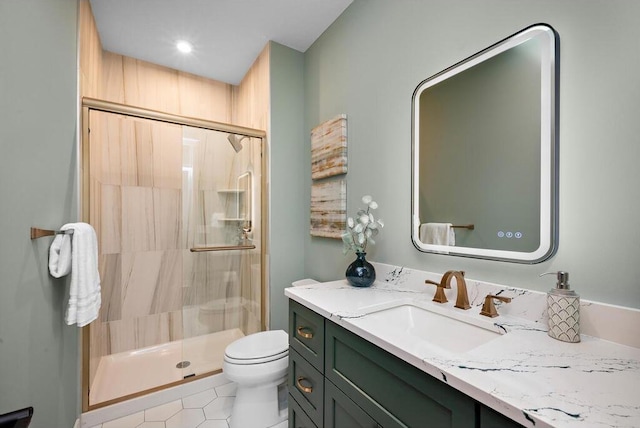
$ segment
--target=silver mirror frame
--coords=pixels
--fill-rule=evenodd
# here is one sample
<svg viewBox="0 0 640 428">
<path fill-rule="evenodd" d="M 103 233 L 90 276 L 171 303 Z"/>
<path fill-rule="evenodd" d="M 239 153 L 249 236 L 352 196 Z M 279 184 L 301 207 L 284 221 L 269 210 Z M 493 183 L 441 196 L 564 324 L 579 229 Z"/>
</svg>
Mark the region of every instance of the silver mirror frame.
<svg viewBox="0 0 640 428">
<path fill-rule="evenodd" d="M 559 37 L 553 28 L 546 24 L 536 24 L 506 38 L 468 58 L 423 81 L 417 86 L 412 98 L 412 180 L 411 237 L 414 247 L 423 252 L 530 264 L 539 263 L 551 257 L 556 252 L 558 243 L 558 131 Z M 419 96 L 426 89 L 479 63 L 521 44 L 535 37 L 539 37 L 544 41 L 541 45 L 543 54 L 541 72 L 541 132 L 540 245 L 534 252 L 524 252 L 426 244 L 420 241 L 419 236 L 420 219 L 419 214 L 419 123 Z"/>
</svg>

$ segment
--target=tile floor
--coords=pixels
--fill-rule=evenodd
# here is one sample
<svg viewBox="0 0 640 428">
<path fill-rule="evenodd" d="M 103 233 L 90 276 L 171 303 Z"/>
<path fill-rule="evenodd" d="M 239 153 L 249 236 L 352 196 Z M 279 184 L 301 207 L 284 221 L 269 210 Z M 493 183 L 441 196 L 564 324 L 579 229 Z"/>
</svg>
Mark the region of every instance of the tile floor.
<svg viewBox="0 0 640 428">
<path fill-rule="evenodd" d="M 142 411 L 92 427 L 93 428 L 229 428 L 229 421 L 236 390 L 235 383 L 230 382 L 162 405 L 146 409 Z M 287 428 L 287 421 L 286 421 L 270 428 Z"/>
</svg>

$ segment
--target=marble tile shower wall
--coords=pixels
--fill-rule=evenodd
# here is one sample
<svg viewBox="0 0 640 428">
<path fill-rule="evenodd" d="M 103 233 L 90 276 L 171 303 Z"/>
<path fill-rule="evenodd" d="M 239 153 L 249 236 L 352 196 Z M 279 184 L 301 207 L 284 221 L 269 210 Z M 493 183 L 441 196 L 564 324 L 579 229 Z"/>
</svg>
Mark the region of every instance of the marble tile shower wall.
<svg viewBox="0 0 640 428">
<path fill-rule="evenodd" d="M 252 295 L 259 276 L 242 289 L 242 277 L 253 278 L 251 267 L 260 261 L 260 256 L 228 253 L 190 253 L 189 248 L 196 246 L 221 244 L 238 232 L 224 223 L 211 221 L 218 212 L 228 214 L 239 205 L 215 190 L 227 186 L 242 159 L 235 155 L 228 142 L 222 143 L 215 138 L 226 140 L 226 134 L 191 129 L 183 135 L 182 126 L 93 111 L 90 118 L 90 220 L 98 234 L 103 303 L 99 321 L 91 326 L 90 369 L 92 379 L 101 356 L 154 345 L 210 332 L 197 318 L 197 311 L 183 312 L 183 307 L 195 307 L 217 299 Z M 235 327 L 249 329 L 247 325 Z"/>
</svg>

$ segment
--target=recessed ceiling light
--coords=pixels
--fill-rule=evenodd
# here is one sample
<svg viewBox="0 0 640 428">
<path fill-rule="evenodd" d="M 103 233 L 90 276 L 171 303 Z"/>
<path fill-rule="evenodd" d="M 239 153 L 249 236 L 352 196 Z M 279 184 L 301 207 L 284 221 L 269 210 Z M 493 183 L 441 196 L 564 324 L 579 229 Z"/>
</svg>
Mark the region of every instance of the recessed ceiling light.
<svg viewBox="0 0 640 428">
<path fill-rule="evenodd" d="M 183 53 L 190 53 L 192 50 L 192 45 L 188 42 L 183 40 L 176 42 L 176 46 L 179 51 Z"/>
</svg>

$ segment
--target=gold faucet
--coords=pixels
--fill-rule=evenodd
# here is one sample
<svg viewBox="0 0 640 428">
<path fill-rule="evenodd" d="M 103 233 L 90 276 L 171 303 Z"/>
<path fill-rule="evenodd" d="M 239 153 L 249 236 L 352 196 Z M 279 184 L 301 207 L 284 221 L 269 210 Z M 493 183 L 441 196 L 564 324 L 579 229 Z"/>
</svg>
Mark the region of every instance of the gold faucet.
<svg viewBox="0 0 640 428">
<path fill-rule="evenodd" d="M 498 296 L 489 294 L 485 298 L 485 300 L 480 314 L 485 316 L 492 317 L 496 317 L 499 315 L 495 307 L 493 300 L 496 299 L 506 303 L 510 303 L 512 299 L 508 297 Z"/>
<path fill-rule="evenodd" d="M 455 307 L 466 310 L 471 308 L 468 298 L 466 283 L 464 279 L 464 271 L 456 271 L 450 270 L 445 273 L 439 283 L 425 279 L 425 284 L 433 284 L 437 286 L 437 289 L 435 294 L 433 300 L 440 303 L 445 303 L 448 301 L 444 293 L 444 289 L 451 289 L 450 281 L 455 276 L 457 285 L 457 295 Z"/>
</svg>

